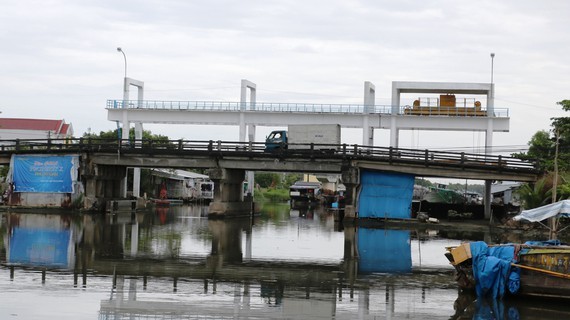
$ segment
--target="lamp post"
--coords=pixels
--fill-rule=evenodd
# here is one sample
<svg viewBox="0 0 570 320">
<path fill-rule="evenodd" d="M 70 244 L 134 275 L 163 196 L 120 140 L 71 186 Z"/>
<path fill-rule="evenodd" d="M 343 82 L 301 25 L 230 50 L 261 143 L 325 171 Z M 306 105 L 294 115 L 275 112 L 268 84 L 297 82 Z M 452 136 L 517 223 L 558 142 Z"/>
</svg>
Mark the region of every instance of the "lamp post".
<svg viewBox="0 0 570 320">
<path fill-rule="evenodd" d="M 126 79 L 127 75 L 127 60 L 126 55 L 120 46 L 119 48 L 118 46 L 117 51 L 122 53 L 124 57 L 124 61 L 125 69 L 124 76 Z"/>
<path fill-rule="evenodd" d="M 495 59 L 495 53 L 493 52 L 491 52 L 491 85 L 493 85 L 493 63 Z M 126 70 L 125 73 L 126 75 Z M 126 66 L 125 67 L 126 69 Z"/>
<path fill-rule="evenodd" d="M 125 69 L 124 74 L 123 93 L 123 108 L 127 107 L 128 102 L 129 98 L 127 79 L 127 60 L 125 52 L 123 51 L 121 47 L 118 47 L 117 50 L 118 52 L 122 53 L 122 54 L 124 58 L 124 63 Z"/>
</svg>

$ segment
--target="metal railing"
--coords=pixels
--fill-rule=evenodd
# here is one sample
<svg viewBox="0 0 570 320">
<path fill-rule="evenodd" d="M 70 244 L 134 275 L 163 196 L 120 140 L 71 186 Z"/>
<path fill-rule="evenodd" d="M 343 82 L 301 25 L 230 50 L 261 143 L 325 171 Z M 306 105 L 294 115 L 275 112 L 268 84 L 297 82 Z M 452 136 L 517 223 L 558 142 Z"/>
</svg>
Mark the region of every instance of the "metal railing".
<svg viewBox="0 0 570 320">
<path fill-rule="evenodd" d="M 250 103 L 215 101 L 171 101 L 149 100 L 107 100 L 107 109 L 121 109 L 125 105 L 128 109 L 190 111 L 230 111 L 237 112 L 241 111 L 252 112 L 270 112 L 293 113 L 332 113 L 355 114 L 369 113 L 374 114 L 391 114 L 393 108 L 389 105 L 377 105 L 369 106 L 353 104 L 322 104 L 300 103 L 272 103 L 264 102 Z M 417 109 L 410 106 L 400 106 L 395 108 L 398 115 L 458 116 L 489 116 L 485 109 L 477 109 L 469 107 L 419 107 L 418 112 L 412 112 Z M 509 117 L 508 109 L 504 108 L 495 108 L 493 117 Z"/>
<path fill-rule="evenodd" d="M 376 147 L 342 144 L 288 144 L 267 153 L 264 142 L 207 141 L 179 140 L 127 140 L 88 138 L 70 138 L 72 139 L 22 140 L 0 140 L 0 155 L 6 155 L 28 153 L 66 153 L 79 152 L 106 153 L 110 152 L 114 153 L 154 155 L 162 154 L 166 155 L 224 157 L 273 158 L 308 159 L 335 160 L 362 160 L 382 162 L 392 164 L 407 164 L 428 167 L 451 167 L 465 169 L 483 169 L 487 171 L 518 171 L 531 174 L 538 173 L 535 163 L 508 156 L 441 151 L 432 151 L 425 149 L 410 149 L 386 147 Z"/>
</svg>

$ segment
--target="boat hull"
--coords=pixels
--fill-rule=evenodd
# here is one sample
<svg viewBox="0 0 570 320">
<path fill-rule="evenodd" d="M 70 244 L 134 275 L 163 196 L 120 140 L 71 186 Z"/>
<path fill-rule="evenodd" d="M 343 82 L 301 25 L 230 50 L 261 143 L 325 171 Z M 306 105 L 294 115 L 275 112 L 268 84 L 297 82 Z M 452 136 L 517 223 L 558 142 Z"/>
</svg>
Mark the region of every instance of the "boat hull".
<svg viewBox="0 0 570 320">
<path fill-rule="evenodd" d="M 520 254 L 518 264 L 552 272 L 550 273 L 525 269 L 521 269 L 521 286 L 519 291 L 521 295 L 527 295 L 549 297 L 558 297 L 562 296 L 570 300 L 570 279 L 566 279 L 555 275 L 558 274 L 570 276 L 570 249 L 531 248 L 527 253 Z"/>
</svg>

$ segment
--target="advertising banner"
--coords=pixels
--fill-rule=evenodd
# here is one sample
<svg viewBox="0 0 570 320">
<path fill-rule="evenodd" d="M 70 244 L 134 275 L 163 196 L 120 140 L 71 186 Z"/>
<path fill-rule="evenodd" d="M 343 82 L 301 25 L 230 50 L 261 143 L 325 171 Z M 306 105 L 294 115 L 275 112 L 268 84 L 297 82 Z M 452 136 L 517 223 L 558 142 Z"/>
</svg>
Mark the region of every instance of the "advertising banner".
<svg viewBox="0 0 570 320">
<path fill-rule="evenodd" d="M 64 156 L 41 156 L 15 155 L 12 160 L 13 166 L 12 166 L 14 189 L 15 192 L 59 193 L 69 193 L 73 192 L 73 178 L 77 175 L 73 172 L 77 170 L 75 165 L 77 156 L 66 155 Z"/>
</svg>

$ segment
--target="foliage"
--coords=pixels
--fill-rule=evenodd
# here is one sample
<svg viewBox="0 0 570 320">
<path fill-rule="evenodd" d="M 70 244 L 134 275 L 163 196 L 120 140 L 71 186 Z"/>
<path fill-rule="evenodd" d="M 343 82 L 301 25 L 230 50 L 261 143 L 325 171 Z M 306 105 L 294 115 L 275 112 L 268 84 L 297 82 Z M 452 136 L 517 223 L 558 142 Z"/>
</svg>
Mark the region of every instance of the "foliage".
<svg viewBox="0 0 570 320">
<path fill-rule="evenodd" d="M 554 158 L 557 139 L 559 147 L 558 166 L 560 171 L 570 171 L 570 117 L 557 117 L 552 119 L 550 131 L 543 130 L 536 132 L 528 143 L 529 147 L 528 151 L 526 152 L 512 154 L 512 156 L 525 160 L 536 160 L 538 168 L 543 171 L 553 171 L 554 167 Z M 562 100 L 556 104 L 560 105 L 564 111 L 570 111 L 570 100 Z"/>
<path fill-rule="evenodd" d="M 415 185 L 417 185 L 429 188 L 429 187 L 433 187 L 435 185 L 430 181 L 422 178 L 420 179 L 416 178 L 415 181 Z"/>
<path fill-rule="evenodd" d="M 117 141 L 121 136 L 120 129 L 114 129 L 116 130 L 102 131 L 98 134 L 92 133 L 84 133 L 82 137 L 84 138 L 99 139 L 113 141 Z M 148 130 L 143 130 L 142 135 L 142 140 L 151 140 L 154 142 L 163 143 L 167 143 L 170 139 L 166 136 L 158 134 L 152 134 L 152 132 Z M 134 128 L 130 128 L 129 133 L 129 140 L 134 142 L 135 138 L 135 132 Z"/>
<path fill-rule="evenodd" d="M 549 177 L 543 177 L 533 184 L 525 184 L 520 187 L 517 191 L 519 197 L 522 202 L 522 206 L 526 209 L 531 209 L 536 208 L 542 206 L 551 202 L 551 184 L 549 187 Z"/>
<path fill-rule="evenodd" d="M 255 192 L 255 201 L 259 201 L 282 202 L 288 201 L 290 199 L 289 194 L 289 190 L 287 189 L 260 189 Z"/>
<path fill-rule="evenodd" d="M 262 188 L 264 188 L 275 187 L 276 185 L 281 183 L 281 175 L 277 173 L 260 172 L 255 174 L 255 182 Z"/>
<path fill-rule="evenodd" d="M 523 160 L 533 160 L 537 161 L 538 169 L 542 171 L 549 171 L 553 169 L 554 163 L 553 161 L 555 149 L 555 144 L 550 137 L 549 132 L 542 130 L 537 132 L 532 136 L 530 141 L 528 142 L 529 148 L 526 153 L 519 153 L 513 154 L 513 156 Z"/>
<path fill-rule="evenodd" d="M 290 185 L 294 184 L 297 181 L 301 179 L 301 174 L 293 173 L 285 173 L 287 174 L 279 173 L 263 172 L 255 173 L 255 182 L 262 188 L 273 188 L 288 189 Z"/>
</svg>

